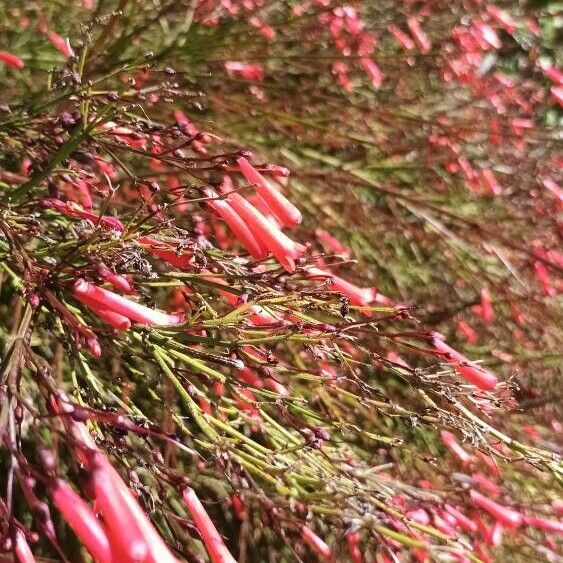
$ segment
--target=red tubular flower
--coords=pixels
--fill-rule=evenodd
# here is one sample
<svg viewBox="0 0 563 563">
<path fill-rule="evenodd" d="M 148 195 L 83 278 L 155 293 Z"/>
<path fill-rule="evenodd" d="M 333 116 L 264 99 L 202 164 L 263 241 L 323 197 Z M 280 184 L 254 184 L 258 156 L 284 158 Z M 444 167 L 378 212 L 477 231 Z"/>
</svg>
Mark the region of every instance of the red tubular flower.
<svg viewBox="0 0 563 563">
<path fill-rule="evenodd" d="M 23 532 L 18 528 L 15 533 L 14 547 L 14 551 L 19 562 L 20 563 L 35 563 L 36 561 L 30 548 L 26 538 Z"/>
<path fill-rule="evenodd" d="M 192 257 L 191 252 L 185 252 L 179 253 L 177 250 L 177 246 L 167 242 L 161 242 L 147 236 L 144 236 L 139 238 L 137 242 L 143 246 L 147 251 L 168 263 L 178 268 L 183 269 L 189 268 Z"/>
<path fill-rule="evenodd" d="M 412 17 L 407 20 L 407 25 L 416 42 L 420 48 L 423 53 L 429 53 L 432 48 L 432 44 L 430 40 L 426 34 L 422 29 L 419 22 L 415 17 Z"/>
<path fill-rule="evenodd" d="M 82 279 L 78 279 L 74 285 L 74 295 L 78 297 L 83 296 L 90 300 L 88 306 L 92 307 L 97 303 L 102 310 L 106 309 L 115 312 L 141 324 L 156 325 L 176 325 L 183 322 L 182 316 L 177 314 L 170 314 L 157 310 L 152 309 L 90 283 Z"/>
<path fill-rule="evenodd" d="M 51 198 L 47 198 L 42 201 L 42 204 L 46 207 L 53 208 L 67 216 L 73 218 L 78 218 L 92 221 L 96 225 L 119 232 L 124 232 L 124 225 L 116 218 L 109 216 L 99 216 L 91 211 L 88 211 L 82 208 L 82 206 L 74 202 L 64 202 L 60 200 Z"/>
<path fill-rule="evenodd" d="M 129 318 L 121 314 L 106 308 L 104 308 L 97 302 L 82 295 L 75 294 L 74 297 L 79 301 L 86 305 L 95 312 L 96 315 L 119 331 L 128 330 L 131 326 L 131 322 Z"/>
<path fill-rule="evenodd" d="M 415 45 L 411 38 L 399 28 L 394 25 L 389 25 L 388 30 L 393 36 L 397 43 L 407 51 L 411 51 L 415 49 Z"/>
<path fill-rule="evenodd" d="M 470 495 L 474 503 L 478 506 L 491 514 L 500 524 L 511 528 L 515 528 L 519 526 L 523 523 L 523 515 L 519 512 L 511 508 L 499 504 L 480 493 L 474 490 L 470 490 Z"/>
<path fill-rule="evenodd" d="M 373 288 L 361 288 L 327 271 L 314 267 L 307 267 L 305 271 L 309 277 L 318 278 L 328 278 L 337 290 L 347 296 L 352 304 L 360 306 L 365 306 L 374 301 L 376 296 L 376 290 Z"/>
<path fill-rule="evenodd" d="M 454 528 L 452 524 L 451 524 L 441 516 L 436 513 L 433 516 L 433 526 L 441 532 L 447 536 L 454 537 L 456 533 Z"/>
<path fill-rule="evenodd" d="M 236 212 L 227 201 L 218 199 L 212 199 L 207 202 L 210 207 L 219 215 L 223 218 L 227 224 L 235 234 L 237 238 L 254 258 L 258 260 L 264 260 L 268 255 L 268 250 L 254 235 L 245 222 Z M 214 198 L 218 197 L 214 190 L 207 189 L 204 192 L 207 197 Z"/>
<path fill-rule="evenodd" d="M 503 473 L 500 468 L 492 456 L 485 453 L 479 450 L 476 450 L 475 454 L 487 467 L 491 473 L 495 476 L 499 476 Z"/>
<path fill-rule="evenodd" d="M 486 9 L 491 18 L 497 22 L 501 26 L 509 33 L 512 34 L 516 29 L 516 24 L 511 15 L 505 11 L 493 5 L 487 5 Z"/>
<path fill-rule="evenodd" d="M 469 518 L 459 510 L 452 506 L 446 503 L 445 509 L 455 520 L 456 525 L 463 530 L 469 533 L 475 533 L 477 530 L 477 525 L 474 521 Z"/>
<path fill-rule="evenodd" d="M 550 90 L 551 95 L 555 102 L 562 107 L 563 107 L 563 86 L 552 86 Z"/>
<path fill-rule="evenodd" d="M 56 482 L 52 490 L 52 498 L 60 512 L 97 563 L 112 563 L 112 556 L 109 541 L 101 524 L 88 504 L 65 482 L 59 479 Z"/>
<path fill-rule="evenodd" d="M 497 547 L 501 545 L 504 532 L 504 528 L 500 522 L 496 522 L 489 531 L 489 535 L 487 539 L 488 543 L 493 547 Z"/>
<path fill-rule="evenodd" d="M 360 535 L 359 532 L 351 532 L 346 535 L 346 539 L 348 547 L 348 551 L 351 563 L 363 563 L 364 560 L 359 544 Z"/>
<path fill-rule="evenodd" d="M 256 63 L 249 63 L 237 61 L 228 61 L 223 64 L 229 75 L 239 75 L 247 80 L 256 82 L 264 80 L 265 73 L 263 65 Z"/>
<path fill-rule="evenodd" d="M 247 200 L 253 205 L 278 228 L 282 227 L 281 223 L 268 205 L 258 194 L 253 197 L 251 197 Z"/>
<path fill-rule="evenodd" d="M 290 226 L 300 224 L 302 220 L 301 212 L 282 194 L 278 190 L 271 186 L 264 176 L 263 176 L 250 164 L 246 158 L 242 157 L 236 159 L 241 171 L 248 182 L 257 186 L 257 193 L 265 202 L 284 226 Z"/>
<path fill-rule="evenodd" d="M 348 73 L 349 69 L 347 64 L 342 61 L 337 61 L 332 64 L 332 73 L 336 75 L 339 84 L 345 92 L 350 92 L 352 89 L 352 84 Z"/>
<path fill-rule="evenodd" d="M 375 62 L 371 59 L 367 57 L 363 57 L 360 59 L 360 63 L 369 77 L 374 88 L 379 89 L 383 83 L 384 77 L 383 73 Z"/>
<path fill-rule="evenodd" d="M 533 266 L 536 277 L 541 287 L 543 294 L 547 297 L 555 296 L 556 292 L 552 284 L 548 269 L 544 263 L 538 260 L 539 261 L 535 261 Z"/>
<path fill-rule="evenodd" d="M 102 353 L 102 349 L 97 338 L 95 336 L 87 338 L 86 339 L 86 343 L 89 350 L 91 354 L 95 357 L 101 357 Z"/>
<path fill-rule="evenodd" d="M 251 230 L 261 243 L 269 249 L 288 272 L 295 272 L 295 259 L 299 258 L 306 250 L 304 246 L 294 241 L 285 235 L 281 230 L 276 227 L 261 213 L 250 203 L 237 193 L 231 192 L 226 200 L 232 207 L 248 224 Z"/>
<path fill-rule="evenodd" d="M 247 320 L 254 325 L 279 325 L 280 323 L 287 324 L 283 319 L 267 311 L 262 307 L 258 305 L 254 305 L 249 310 L 250 314 Z M 231 305 L 234 306 L 241 304 L 239 297 L 235 294 L 228 291 L 219 290 L 220 295 Z M 227 286 L 228 284 L 224 279 L 215 277 L 212 274 L 205 279 L 218 284 Z M 202 270 L 202 272 L 208 272 L 208 270 Z"/>
<path fill-rule="evenodd" d="M 102 278 L 112 285 L 117 289 L 124 293 L 129 294 L 133 292 L 133 289 L 130 284 L 128 280 L 123 276 L 118 274 L 114 274 L 105 264 L 101 263 L 98 266 L 98 272 Z"/>
<path fill-rule="evenodd" d="M 19 57 L 8 52 L 4 51 L 0 51 L 0 62 L 4 63 L 14 69 L 21 70 L 25 65 L 24 61 Z"/>
<path fill-rule="evenodd" d="M 500 494 L 500 488 L 497 484 L 484 474 L 480 473 L 473 473 L 471 476 L 474 485 L 476 485 L 481 489 L 491 494 L 496 495 Z"/>
<path fill-rule="evenodd" d="M 268 172 L 270 175 L 282 177 L 286 177 L 290 175 L 290 170 L 286 167 L 280 165 L 274 164 L 267 164 L 263 171 Z"/>
<path fill-rule="evenodd" d="M 331 548 L 316 534 L 308 527 L 304 524 L 302 527 L 302 538 L 311 548 L 317 555 L 321 560 L 328 561 L 333 561 L 333 558 Z"/>
<path fill-rule="evenodd" d="M 74 200 L 84 207 L 85 210 L 92 211 L 93 203 L 90 193 L 89 185 L 83 180 L 79 179 L 75 181 L 67 183 L 64 187 L 66 196 L 70 199 Z"/>
<path fill-rule="evenodd" d="M 559 521 L 549 520 L 539 517 L 529 516 L 524 516 L 524 523 L 529 526 L 535 527 L 546 531 L 551 532 L 558 534 L 563 534 L 563 521 Z"/>
<path fill-rule="evenodd" d="M 408 519 L 414 522 L 421 524 L 426 525 L 430 523 L 430 518 L 427 512 L 423 509 L 419 508 L 414 510 L 409 511 L 406 515 Z"/>
<path fill-rule="evenodd" d="M 454 434 L 443 429 L 440 433 L 441 438 L 443 442 L 456 456 L 462 463 L 466 464 L 471 461 L 472 457 L 456 440 Z"/>
<path fill-rule="evenodd" d="M 281 324 L 285 325 L 289 323 L 286 320 L 268 311 L 259 305 L 255 305 L 250 308 L 251 315 L 248 317 L 248 321 L 253 325 L 258 326 L 279 325 Z"/>
<path fill-rule="evenodd" d="M 205 545 L 211 559 L 213 563 L 236 563 L 236 561 L 227 548 L 223 540 L 200 501 L 195 492 L 192 488 L 186 488 L 183 493 L 182 498 L 192 517 Z"/>
<path fill-rule="evenodd" d="M 243 500 L 240 495 L 235 493 L 230 498 L 234 513 L 239 520 L 245 520 L 247 516 Z"/>
<path fill-rule="evenodd" d="M 497 49 L 499 49 L 503 46 L 499 38 L 494 29 L 490 26 L 481 22 L 477 22 L 473 25 L 477 31 L 482 39 L 491 47 Z"/>
<path fill-rule="evenodd" d="M 68 38 L 65 39 L 55 32 L 51 30 L 46 30 L 46 34 L 50 41 L 61 54 L 68 58 L 74 56 L 75 54 L 71 46 Z"/>
<path fill-rule="evenodd" d="M 274 379 L 269 377 L 265 379 L 265 385 L 269 390 L 278 394 L 282 396 L 289 396 L 289 390 L 285 386 Z"/>
<path fill-rule="evenodd" d="M 253 325 L 258 326 L 262 326 L 288 324 L 284 319 L 268 311 L 259 305 L 252 305 L 249 310 L 248 322 Z M 240 297 L 227 291 L 219 290 L 220 295 L 231 305 L 234 307 L 241 304 Z M 209 277 L 208 280 L 221 285 L 227 285 L 227 282 L 223 278 Z"/>
<path fill-rule="evenodd" d="M 458 324 L 458 328 L 460 332 L 470 344 L 474 344 L 477 342 L 478 338 L 476 331 L 464 320 L 459 320 L 457 324 Z"/>
<path fill-rule="evenodd" d="M 339 240 L 323 229 L 317 228 L 315 231 L 315 235 L 320 242 L 327 251 L 333 252 L 341 257 L 346 259 L 351 256 L 351 250 L 340 242 Z"/>
<path fill-rule="evenodd" d="M 435 350 L 440 353 L 448 363 L 454 365 L 456 369 L 467 381 L 483 390 L 490 390 L 495 388 L 498 382 L 498 378 L 494 373 L 479 366 L 446 344 L 440 335 L 434 334 L 433 343 Z"/>
<path fill-rule="evenodd" d="M 491 299 L 490 292 L 486 287 L 481 290 L 481 307 L 480 311 L 483 321 L 488 324 L 491 323 L 494 317 L 494 312 Z"/>
<path fill-rule="evenodd" d="M 548 66 L 543 68 L 544 73 L 554 84 L 559 86 L 563 86 L 563 72 L 559 69 L 553 66 Z"/>
<path fill-rule="evenodd" d="M 473 549 L 476 556 L 484 562 L 482 563 L 492 563 L 492 559 L 481 543 L 474 543 L 473 545 Z"/>
<path fill-rule="evenodd" d="M 92 474 L 92 479 L 97 507 L 100 511 L 106 525 L 114 561 L 142 561 L 146 563 L 178 563 L 152 525 L 141 507 L 119 475 L 112 466 L 107 458 L 102 455 L 97 454 L 94 461 L 95 468 Z"/>
<path fill-rule="evenodd" d="M 481 171 L 482 178 L 485 184 L 492 195 L 500 195 L 502 192 L 502 187 L 498 182 L 493 172 L 489 168 Z"/>
</svg>

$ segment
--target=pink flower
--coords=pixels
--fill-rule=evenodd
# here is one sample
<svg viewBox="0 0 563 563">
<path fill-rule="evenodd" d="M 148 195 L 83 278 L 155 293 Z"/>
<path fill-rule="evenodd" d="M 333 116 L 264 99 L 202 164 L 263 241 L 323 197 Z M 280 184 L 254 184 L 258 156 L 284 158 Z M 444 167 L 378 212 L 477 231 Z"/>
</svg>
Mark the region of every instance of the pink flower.
<svg viewBox="0 0 563 563">
<path fill-rule="evenodd" d="M 443 442 L 456 456 L 462 463 L 466 464 L 471 461 L 472 457 L 456 440 L 454 434 L 443 429 L 440 433 L 441 438 Z"/>
<path fill-rule="evenodd" d="M 14 69 L 21 70 L 25 65 L 24 61 L 19 57 L 8 52 L 4 51 L 0 51 L 0 62 L 4 63 Z"/>
<path fill-rule="evenodd" d="M 500 524 L 511 528 L 515 528 L 521 525 L 523 521 L 523 516 L 520 512 L 505 506 L 499 504 L 478 492 L 474 490 L 470 490 L 470 495 L 474 503 L 481 508 L 482 508 L 494 517 Z"/>
<path fill-rule="evenodd" d="M 74 295 L 78 300 L 85 298 L 85 303 L 96 312 L 96 309 L 112 311 L 141 324 L 154 325 L 175 325 L 183 323 L 182 315 L 170 314 L 158 310 L 152 309 L 90 283 L 82 279 L 78 279 L 74 285 Z"/>
<path fill-rule="evenodd" d="M 429 53 L 432 48 L 432 43 L 428 37 L 422 29 L 418 20 L 414 17 L 410 17 L 407 21 L 407 25 L 410 31 L 420 48 L 423 53 Z"/>
<path fill-rule="evenodd" d="M 361 288 L 327 271 L 314 267 L 308 267 L 304 270 L 309 277 L 318 278 L 328 278 L 337 290 L 347 296 L 352 304 L 360 306 L 365 306 L 374 301 L 376 294 L 376 290 L 373 288 Z"/>
<path fill-rule="evenodd" d="M 273 187 L 269 183 L 244 157 L 239 157 L 237 161 L 241 171 L 248 182 L 257 186 L 257 193 L 266 203 L 280 221 L 283 226 L 288 226 L 300 224 L 302 220 L 301 212 L 286 197 Z"/>
<path fill-rule="evenodd" d="M 250 229 L 259 241 L 272 252 L 277 259 L 288 272 L 295 272 L 295 261 L 305 252 L 306 248 L 288 237 L 279 229 L 273 225 L 270 221 L 251 204 L 237 193 L 231 192 L 226 200 L 231 206 L 247 223 Z"/>
<path fill-rule="evenodd" d="M 258 260 L 264 260 L 268 255 L 268 249 L 263 245 L 259 241 L 254 235 L 246 223 L 236 212 L 227 201 L 219 199 L 211 199 L 206 203 L 222 217 L 234 233 L 238 239 L 252 256 Z M 217 194 L 210 189 L 203 191 L 208 198 L 218 198 Z"/>
<path fill-rule="evenodd" d="M 214 525 L 193 489 L 188 487 L 183 493 L 182 498 L 192 517 L 205 545 L 211 559 L 212 563 L 236 563 L 236 561 L 227 548 L 221 536 Z"/>
<path fill-rule="evenodd" d="M 112 563 L 112 556 L 108 539 L 104 530 L 100 522 L 91 508 L 68 484 L 59 479 L 56 482 L 52 490 L 52 496 L 55 503 L 60 512 L 97 563 Z"/>
<path fill-rule="evenodd" d="M 317 555 L 321 559 L 327 561 L 333 561 L 332 551 L 328 545 L 316 534 L 308 527 L 304 524 L 302 527 L 302 538 L 311 548 Z"/>
<path fill-rule="evenodd" d="M 446 344 L 441 335 L 435 333 L 433 340 L 434 347 L 444 358 L 447 362 L 455 366 L 456 370 L 468 381 L 474 385 L 484 390 L 494 389 L 498 382 L 498 378 L 494 373 L 479 366 Z"/>
</svg>

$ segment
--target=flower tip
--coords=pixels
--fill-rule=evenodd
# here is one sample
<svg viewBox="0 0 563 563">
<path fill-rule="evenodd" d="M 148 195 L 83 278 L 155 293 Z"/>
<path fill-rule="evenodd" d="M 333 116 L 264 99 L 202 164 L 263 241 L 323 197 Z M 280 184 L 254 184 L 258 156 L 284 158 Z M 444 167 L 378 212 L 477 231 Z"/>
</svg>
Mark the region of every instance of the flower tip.
<svg viewBox="0 0 563 563">
<path fill-rule="evenodd" d="M 74 282 L 73 287 L 74 291 L 77 293 L 85 293 L 88 291 L 88 287 L 89 285 L 87 281 L 81 278 L 79 278 Z"/>
</svg>

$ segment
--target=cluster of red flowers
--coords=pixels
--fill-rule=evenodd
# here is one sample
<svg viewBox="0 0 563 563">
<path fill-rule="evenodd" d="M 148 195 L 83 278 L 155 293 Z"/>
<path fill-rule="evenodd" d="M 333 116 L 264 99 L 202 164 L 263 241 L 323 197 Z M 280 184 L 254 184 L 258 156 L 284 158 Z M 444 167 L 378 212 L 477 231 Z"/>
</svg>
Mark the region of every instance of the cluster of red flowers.
<svg viewBox="0 0 563 563">
<path fill-rule="evenodd" d="M 0 161 L 0 250 L 5 261 L 0 272 L 0 307 L 12 300 L 22 309 L 2 331 L 12 335 L 2 366 L 2 441 L 10 458 L 6 499 L 0 497 L 1 549 L 11 550 L 21 563 L 34 562 L 33 548 L 45 539 L 64 558 L 45 496 L 96 563 L 173 562 L 191 549 L 193 534 L 213 563 L 235 562 L 231 526 L 240 524 L 241 551 L 259 522 L 286 542 L 288 533 L 300 539 L 297 552 L 309 549 L 320 561 L 391 562 L 407 551 L 415 561 L 430 561 L 437 544 L 458 561 L 491 560 L 491 551 L 519 532 L 538 538 L 550 555 L 563 528 L 560 502 L 531 511 L 498 465 L 499 458 L 514 461 L 516 470 L 535 475 L 524 460 L 560 475 L 561 469 L 548 446 L 535 448 L 509 437 L 510 425 L 497 421 L 498 410 L 514 404 L 512 383 L 449 345 L 443 335 L 413 319 L 417 309 L 402 297 L 403 284 L 384 286 L 383 291 L 351 278 L 354 239 L 313 216 L 323 200 L 296 196 L 288 167 L 261 163 L 226 134 L 232 123 L 210 132 L 180 103 L 194 95 L 171 66 L 159 70 L 159 55 L 111 66 L 120 49 L 108 50 L 108 67 L 89 52 L 90 44 L 70 43 L 41 15 L 36 28 L 66 62 L 57 78 L 61 96 L 31 109 L 8 108 L 7 132 L 14 137 L 16 166 Z M 533 81 L 489 71 L 492 58 L 523 29 L 537 37 L 535 23 L 483 2 L 442 37 L 433 27 L 431 6 L 406 5 L 400 21 L 382 23 L 379 37 L 366 9 L 324 0 L 315 0 L 286 6 L 288 22 L 304 28 L 306 43 L 322 38 L 335 52 L 329 66 L 338 96 L 350 96 L 353 112 L 361 107 L 352 73 L 360 69 L 378 95 L 404 80 L 376 63 L 388 42 L 407 69 L 434 57 L 439 84 L 449 93 L 460 87 L 476 104 L 460 104 L 460 119 L 440 109 L 429 124 L 421 110 L 419 132 L 433 158 L 432 177 L 460 178 L 470 202 L 517 200 L 503 167 L 481 152 L 483 140 L 526 159 L 537 144 L 533 132 L 547 103 L 561 104 L 562 72 L 538 60 Z M 266 46 L 287 39 L 277 3 L 248 0 L 201 0 L 190 6 L 183 33 L 194 23 L 204 37 L 224 24 L 243 25 Z M 452 313 L 463 341 L 474 347 L 491 334 L 508 306 L 516 335 L 529 318 L 486 276 L 469 266 L 477 297 Z M 376 182 L 353 166 L 365 134 L 344 132 L 336 142 L 327 131 L 325 163 L 336 163 L 339 203 L 349 177 L 397 197 L 415 218 L 417 204 L 433 229 L 463 247 L 456 235 L 432 215 L 438 207 L 428 198 Z M 531 271 L 542 298 L 553 299 L 563 289 L 555 274 L 563 260 L 546 233 L 515 254 L 527 258 L 517 266 L 491 241 L 484 243 L 520 284 L 519 269 Z M 214 62 L 224 83 L 249 83 L 254 104 L 275 96 L 269 65 L 230 53 Z M 559 211 L 563 198 L 553 174 L 559 159 L 537 165 L 548 197 Z M 420 455 L 416 439 L 400 448 L 420 423 L 442 439 Z M 0 62 L 17 76 L 29 71 L 28 56 L 0 50 Z M 211 490 L 233 513 L 212 519 L 198 487 Z M 91 24 L 106 26 L 92 45 L 101 46 L 122 14 L 115 12 Z M 387 161 L 389 171 L 405 153 L 403 182 L 419 150 L 400 150 Z M 14 510 L 15 479 L 35 522 Z M 287 119 L 302 137 L 322 121 Z M 275 135 L 286 101 L 267 114 Z M 482 103 L 492 117 L 479 132 L 467 124 L 484 115 Z M 431 460 L 436 478 L 421 478 L 421 462 Z M 155 19 L 168 30 L 168 12 L 177 17 L 173 3 Z M 286 149 L 291 161 L 300 164 L 308 152 Z M 415 248 L 409 215 L 404 247 Z M 399 111 L 398 123 L 413 118 L 413 106 Z M 473 440 L 471 448 L 457 440 L 454 427 Z M 129 485 L 117 470 L 120 456 L 129 472 Z M 494 357 L 511 364 L 512 355 L 494 348 Z M 451 289 L 463 294 L 468 283 L 459 277 Z M 146 467 L 148 486 L 130 468 Z M 475 223 L 485 239 L 495 229 Z M 296 163 L 297 186 L 307 177 Z M 390 116 L 369 108 L 384 125 Z M 349 162 L 339 161 L 352 139 Z M 381 128 L 381 146 L 397 132 L 385 133 Z M 449 210 L 453 222 L 472 223 Z M 94 10 L 94 2 L 83 1 L 84 11 Z M 538 437 L 537 427 L 529 425 L 527 434 Z M 549 214 L 538 203 L 536 217 Z M 150 499 L 158 516 L 149 518 Z M 39 445 L 30 456 L 27 441 Z M 480 351 L 466 355 L 491 359 Z M 62 389 L 72 389 L 73 402 Z"/>
</svg>

